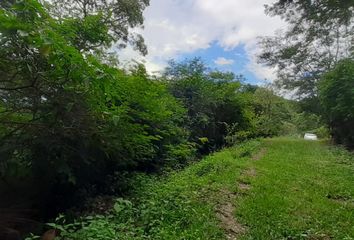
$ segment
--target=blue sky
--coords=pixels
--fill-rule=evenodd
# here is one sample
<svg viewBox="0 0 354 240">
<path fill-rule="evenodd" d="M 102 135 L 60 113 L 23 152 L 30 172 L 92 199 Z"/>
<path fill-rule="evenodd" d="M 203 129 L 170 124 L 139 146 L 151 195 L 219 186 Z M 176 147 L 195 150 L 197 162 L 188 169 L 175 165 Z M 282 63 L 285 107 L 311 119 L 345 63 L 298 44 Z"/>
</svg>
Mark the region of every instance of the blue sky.
<svg viewBox="0 0 354 240">
<path fill-rule="evenodd" d="M 170 59 L 181 60 L 188 58 L 200 57 L 212 68 L 217 68 L 223 71 L 231 71 L 237 74 L 243 74 L 249 83 L 260 84 L 267 78 L 271 82 L 274 78 L 274 70 L 258 64 L 256 57 L 260 50 L 257 44 L 257 37 L 273 35 L 276 30 L 285 26 L 281 19 L 266 16 L 264 12 L 264 4 L 270 4 L 275 0 L 151 0 L 150 5 L 144 12 L 144 29 L 135 29 L 135 31 L 142 34 L 148 47 L 149 54 L 143 58 L 129 48 L 120 53 L 121 59 L 128 61 L 132 59 L 143 62 L 151 74 L 157 74 L 162 71 Z"/>
<path fill-rule="evenodd" d="M 225 49 L 218 44 L 217 42 L 213 42 L 208 49 L 199 49 L 193 52 L 189 53 L 184 53 L 177 55 L 175 59 L 178 61 L 181 61 L 185 59 L 190 59 L 196 57 L 200 57 L 209 67 L 213 69 L 217 69 L 223 71 L 228 71 L 233 72 L 238 75 L 242 74 L 246 79 L 247 82 L 253 84 L 259 84 L 261 79 L 253 74 L 254 73 L 247 68 L 247 65 L 250 64 L 250 60 L 248 57 L 243 44 L 239 45 L 232 49 Z M 216 61 L 221 60 L 222 61 Z"/>
</svg>

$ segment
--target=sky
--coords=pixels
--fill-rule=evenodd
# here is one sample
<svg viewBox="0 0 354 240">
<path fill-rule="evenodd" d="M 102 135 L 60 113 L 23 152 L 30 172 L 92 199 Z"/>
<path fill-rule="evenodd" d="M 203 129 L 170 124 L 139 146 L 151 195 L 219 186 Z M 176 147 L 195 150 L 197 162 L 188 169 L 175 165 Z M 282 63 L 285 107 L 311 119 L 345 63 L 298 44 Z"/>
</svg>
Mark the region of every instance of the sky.
<svg viewBox="0 0 354 240">
<path fill-rule="evenodd" d="M 201 57 L 211 69 L 216 68 L 223 71 L 231 71 L 245 76 L 247 82 L 254 84 L 263 84 L 265 79 L 271 82 L 274 78 L 274 70 L 257 63 L 257 53 L 261 52 L 257 44 L 257 37 L 273 35 L 276 30 L 284 27 L 284 23 L 278 18 L 265 15 L 263 6 L 276 0 L 151 0 L 150 5 L 144 12 L 144 29 L 133 30 L 142 34 L 148 47 L 149 54 L 144 57 L 140 56 L 129 47 L 119 53 L 121 59 L 125 62 L 134 59 L 143 62 L 150 73 L 155 74 L 164 69 L 171 58 L 180 61 L 190 58 Z"/>
</svg>

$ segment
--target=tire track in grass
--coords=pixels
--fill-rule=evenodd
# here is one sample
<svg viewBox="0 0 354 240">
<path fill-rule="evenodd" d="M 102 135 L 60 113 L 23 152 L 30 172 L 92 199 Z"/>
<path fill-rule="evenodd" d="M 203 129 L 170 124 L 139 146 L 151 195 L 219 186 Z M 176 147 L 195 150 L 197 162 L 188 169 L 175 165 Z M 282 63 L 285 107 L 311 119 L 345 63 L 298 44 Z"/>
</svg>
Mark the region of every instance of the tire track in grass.
<svg viewBox="0 0 354 240">
<path fill-rule="evenodd" d="M 221 227 L 223 228 L 226 233 L 226 238 L 229 240 L 234 240 L 239 238 L 239 237 L 247 232 L 247 227 L 238 222 L 236 218 L 235 219 L 236 205 L 237 199 L 242 195 L 247 194 L 247 192 L 251 190 L 251 186 L 249 182 L 241 179 L 248 178 L 253 178 L 258 174 L 254 168 L 249 168 L 244 170 L 237 181 L 237 192 L 233 193 L 227 190 L 223 190 L 223 195 L 225 198 L 222 202 L 217 205 L 216 210 L 216 214 L 221 223 Z M 256 161 L 260 160 L 266 153 L 266 149 L 262 147 L 262 149 L 251 157 L 251 160 Z"/>
<path fill-rule="evenodd" d="M 239 221 L 248 226 L 248 232 L 240 239 L 314 239 L 318 240 L 335 239 L 354 239 L 353 197 L 354 193 L 353 182 L 353 155 L 348 153 L 343 149 L 338 151 L 333 146 L 329 147 L 323 142 L 310 142 L 298 139 L 284 138 L 266 139 L 267 155 L 251 164 L 257 168 L 258 176 L 252 180 L 252 192 L 238 201 L 237 214 Z"/>
</svg>

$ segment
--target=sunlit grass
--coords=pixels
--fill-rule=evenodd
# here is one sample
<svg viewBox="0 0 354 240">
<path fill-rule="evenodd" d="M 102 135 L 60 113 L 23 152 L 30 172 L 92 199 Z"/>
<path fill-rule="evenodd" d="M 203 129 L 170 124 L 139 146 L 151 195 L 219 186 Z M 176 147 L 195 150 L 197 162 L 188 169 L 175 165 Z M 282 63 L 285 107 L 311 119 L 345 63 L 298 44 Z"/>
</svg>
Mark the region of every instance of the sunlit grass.
<svg viewBox="0 0 354 240">
<path fill-rule="evenodd" d="M 125 199 L 119 199 L 108 216 L 91 216 L 84 220 L 79 220 L 76 226 L 86 226 L 78 228 L 69 224 L 51 225 L 62 230 L 62 235 L 71 240 L 96 239 L 151 239 L 155 240 L 176 239 L 213 239 L 217 240 L 226 239 L 226 234 L 242 239 L 354 239 L 354 157 L 343 149 L 331 147 L 320 141 L 305 141 L 300 139 L 280 138 L 258 141 L 252 141 L 215 153 L 180 171 L 169 174 L 161 179 L 138 174 L 134 186 L 140 186 L 132 190 L 131 196 Z M 230 233 L 229 228 L 216 213 L 224 206 L 235 213 L 227 216 L 233 220 L 228 222 L 246 230 L 238 233 Z"/>
<path fill-rule="evenodd" d="M 252 165 L 257 169 L 258 175 L 251 180 L 252 189 L 248 195 L 238 201 L 237 217 L 250 228 L 244 239 L 354 239 L 354 159 L 346 151 L 331 147 L 326 147 L 323 142 L 315 142 L 300 140 L 279 138 L 264 141 L 268 152 L 260 161 L 253 162 Z"/>
</svg>

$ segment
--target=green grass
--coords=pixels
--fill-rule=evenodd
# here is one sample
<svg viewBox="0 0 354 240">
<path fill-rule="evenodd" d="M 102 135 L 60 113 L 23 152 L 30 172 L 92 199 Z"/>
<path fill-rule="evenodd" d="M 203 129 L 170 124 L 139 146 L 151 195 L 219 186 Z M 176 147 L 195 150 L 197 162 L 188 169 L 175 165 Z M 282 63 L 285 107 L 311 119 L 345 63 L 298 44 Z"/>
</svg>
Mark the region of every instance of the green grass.
<svg viewBox="0 0 354 240">
<path fill-rule="evenodd" d="M 225 235 L 215 214 L 215 209 L 219 202 L 225 200 L 225 192 L 237 192 L 236 180 L 250 160 L 251 156 L 260 146 L 260 141 L 250 141 L 239 146 L 226 149 L 206 157 L 202 161 L 195 163 L 181 171 L 167 174 L 164 178 L 155 178 L 139 174 L 132 185 L 136 187 L 131 196 L 125 199 L 118 199 L 113 209 L 105 215 L 89 216 L 82 219 L 78 219 L 73 223 L 67 223 L 63 217 L 59 217 L 56 222 L 49 225 L 60 230 L 62 239 L 69 240 L 110 240 L 114 239 L 131 240 L 147 239 L 156 240 L 181 239 L 202 240 L 217 240 L 224 239 Z M 27 239 L 36 239 L 32 237 Z"/>
<path fill-rule="evenodd" d="M 238 208 L 235 217 L 248 227 L 248 232 L 242 239 L 354 239 L 354 160 L 346 151 L 331 147 L 327 147 L 322 143 L 278 138 L 264 141 L 267 152 L 261 160 L 249 164 L 257 170 L 257 176 L 251 179 L 252 188 L 248 195 L 238 200 Z"/>
<path fill-rule="evenodd" d="M 354 160 L 352 155 L 341 149 L 327 146 L 321 142 L 312 142 L 283 138 L 251 141 L 236 147 L 228 148 L 211 155 L 179 172 L 170 173 L 163 178 L 153 178 L 142 175 L 137 176 L 132 195 L 125 199 L 118 199 L 113 209 L 106 216 L 91 216 L 78 220 L 73 224 L 63 223 L 63 219 L 58 220 L 59 224 L 51 225 L 61 230 L 63 239 L 72 240 L 148 239 L 165 240 L 171 239 L 212 240 L 226 239 L 221 221 L 217 218 L 216 209 L 227 201 L 232 201 L 235 207 L 235 220 L 246 228 L 246 233 L 237 235 L 239 239 L 354 239 Z M 240 188 L 240 183 L 249 184 L 250 189 Z"/>
</svg>

